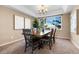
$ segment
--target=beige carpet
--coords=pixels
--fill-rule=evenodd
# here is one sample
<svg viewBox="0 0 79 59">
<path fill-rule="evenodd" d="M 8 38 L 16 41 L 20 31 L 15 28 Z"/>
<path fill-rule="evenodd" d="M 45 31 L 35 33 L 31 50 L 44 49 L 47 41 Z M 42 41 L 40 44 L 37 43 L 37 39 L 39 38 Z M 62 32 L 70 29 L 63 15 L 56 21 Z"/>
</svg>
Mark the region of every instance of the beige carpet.
<svg viewBox="0 0 79 59">
<path fill-rule="evenodd" d="M 39 50 L 37 48 L 34 52 L 34 54 L 78 54 L 79 53 L 79 49 L 76 48 L 69 40 L 61 39 L 56 39 L 56 43 L 52 46 L 52 50 L 49 50 L 49 47 L 47 45 L 43 48 Z M 22 41 L 16 42 L 16 43 L 5 46 L 4 47 L 0 47 L 0 54 L 30 54 L 31 48 L 28 48 L 26 53 L 24 53 L 24 42 L 25 44 L 24 40 Z"/>
</svg>

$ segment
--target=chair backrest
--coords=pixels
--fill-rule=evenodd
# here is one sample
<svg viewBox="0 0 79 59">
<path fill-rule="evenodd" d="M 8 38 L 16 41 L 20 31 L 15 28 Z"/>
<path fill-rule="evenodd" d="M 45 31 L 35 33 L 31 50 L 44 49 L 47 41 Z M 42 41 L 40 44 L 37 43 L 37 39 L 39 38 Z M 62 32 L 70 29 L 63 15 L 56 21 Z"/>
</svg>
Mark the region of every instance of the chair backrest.
<svg viewBox="0 0 79 59">
<path fill-rule="evenodd" d="M 26 34 L 30 34 L 31 33 L 31 29 L 23 29 L 23 33 Z"/>
<path fill-rule="evenodd" d="M 56 31 L 56 29 L 54 29 L 53 37 L 55 37 Z"/>
<path fill-rule="evenodd" d="M 52 28 L 50 34 L 50 39 L 52 39 L 52 37 L 54 30 Z"/>
<path fill-rule="evenodd" d="M 31 36 L 31 29 L 23 29 L 23 33 L 25 40 L 25 41 L 30 40 Z"/>
</svg>

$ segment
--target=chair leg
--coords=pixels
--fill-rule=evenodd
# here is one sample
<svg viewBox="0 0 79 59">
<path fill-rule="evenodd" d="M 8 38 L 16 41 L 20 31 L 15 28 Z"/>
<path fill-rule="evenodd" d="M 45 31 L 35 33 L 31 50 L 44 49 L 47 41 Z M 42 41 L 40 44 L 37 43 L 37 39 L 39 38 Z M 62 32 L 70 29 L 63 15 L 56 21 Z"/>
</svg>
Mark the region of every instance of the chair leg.
<svg viewBox="0 0 79 59">
<path fill-rule="evenodd" d="M 31 53 L 33 54 L 33 47 Z"/>
<path fill-rule="evenodd" d="M 53 44 L 51 39 L 51 41 L 51 47 Z"/>
<path fill-rule="evenodd" d="M 34 45 L 31 45 L 32 51 L 31 52 L 33 55 L 33 49 L 34 51 L 33 46 Z"/>
<path fill-rule="evenodd" d="M 25 44 L 25 48 L 24 52 L 26 52 L 27 44 Z"/>
<path fill-rule="evenodd" d="M 43 47 L 44 44 L 42 43 L 44 43 L 41 39 L 40 46 L 42 49 Z"/>
<path fill-rule="evenodd" d="M 55 45 L 55 37 L 53 37 L 53 42 Z"/>
<path fill-rule="evenodd" d="M 49 43 L 49 48 L 51 51 L 51 45 L 52 45 L 50 41 Z"/>
<path fill-rule="evenodd" d="M 25 53 L 26 51 L 26 47 L 24 51 Z"/>
<path fill-rule="evenodd" d="M 38 47 L 39 50 L 41 47 L 41 42 L 40 40 Z"/>
</svg>

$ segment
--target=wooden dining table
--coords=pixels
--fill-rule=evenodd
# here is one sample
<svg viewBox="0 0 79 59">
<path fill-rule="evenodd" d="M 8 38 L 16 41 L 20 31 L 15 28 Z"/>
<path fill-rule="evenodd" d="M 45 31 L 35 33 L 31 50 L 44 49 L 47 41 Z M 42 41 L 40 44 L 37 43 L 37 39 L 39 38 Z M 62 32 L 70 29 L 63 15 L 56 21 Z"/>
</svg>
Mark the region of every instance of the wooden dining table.
<svg viewBox="0 0 79 59">
<path fill-rule="evenodd" d="M 32 34 L 33 37 L 31 38 L 34 38 L 35 41 L 40 41 L 40 49 L 42 46 L 41 41 L 43 36 L 47 35 L 52 31 L 50 30 L 44 30 L 44 32 L 40 31 L 40 32 L 36 34 Z"/>
</svg>

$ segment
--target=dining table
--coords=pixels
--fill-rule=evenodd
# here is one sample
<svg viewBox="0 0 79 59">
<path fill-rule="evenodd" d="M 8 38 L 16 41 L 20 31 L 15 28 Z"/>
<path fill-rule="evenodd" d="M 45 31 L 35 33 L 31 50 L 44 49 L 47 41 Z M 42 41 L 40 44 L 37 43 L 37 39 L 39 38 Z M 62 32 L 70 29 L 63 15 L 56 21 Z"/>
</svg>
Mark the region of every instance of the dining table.
<svg viewBox="0 0 79 59">
<path fill-rule="evenodd" d="M 51 30 L 43 30 L 45 31 L 41 31 L 36 34 L 32 34 L 33 37 L 31 38 L 34 38 L 34 41 L 40 41 L 40 46 L 38 47 L 42 48 L 43 46 L 41 41 L 44 36 L 49 35 L 49 32 L 50 34 Z"/>
</svg>

